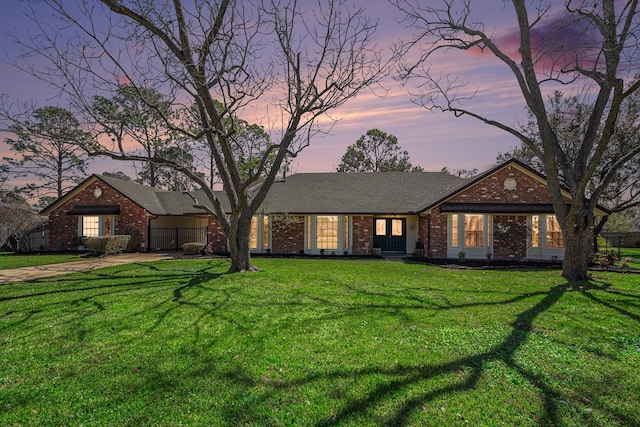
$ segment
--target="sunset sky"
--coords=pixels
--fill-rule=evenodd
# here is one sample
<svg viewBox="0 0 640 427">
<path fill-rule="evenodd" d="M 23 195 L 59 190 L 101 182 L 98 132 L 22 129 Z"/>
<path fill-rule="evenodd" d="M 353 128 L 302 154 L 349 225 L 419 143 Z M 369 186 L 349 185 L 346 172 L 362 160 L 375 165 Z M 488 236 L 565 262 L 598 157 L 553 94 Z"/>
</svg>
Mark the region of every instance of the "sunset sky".
<svg viewBox="0 0 640 427">
<path fill-rule="evenodd" d="M 369 129 L 376 128 L 396 136 L 402 148 L 409 152 L 412 164 L 421 166 L 428 171 L 438 171 L 446 165 L 450 170 L 463 168 L 484 170 L 494 165 L 497 154 L 518 144 L 514 137 L 471 118 L 456 118 L 450 113 L 423 110 L 411 101 L 407 90 L 394 80 L 387 83 L 389 90 L 385 97 L 365 92 L 334 112 L 332 116 L 339 119 L 328 136 L 316 138 L 292 165 L 293 172 L 329 172 L 335 170 L 348 145 L 352 144 Z M 469 90 L 478 92 L 466 106 L 510 125 L 524 123 L 526 116 L 523 102 L 514 80 L 504 67 L 489 56 L 471 52 L 451 51 L 431 62 L 432 69 L 457 75 L 470 82 Z M 38 106 L 55 105 L 66 106 L 55 97 L 56 92 L 46 87 L 35 78 L 20 72 L 7 63 L 0 63 L 0 93 L 8 95 L 12 102 L 35 101 Z M 512 4 L 494 0 L 473 0 L 473 15 L 485 23 L 485 31 L 496 36 L 506 46 L 515 39 L 516 26 Z M 401 39 L 409 39 L 411 33 L 399 21 L 401 14 L 385 0 L 359 0 L 369 16 L 380 21 L 377 34 L 378 46 L 382 49 Z M 22 16 L 28 2 L 22 0 L 4 3 L 0 24 L 4 31 L 19 34 L 32 23 Z M 0 44 L 3 58 L 15 58 L 18 49 L 4 32 L 0 36 Z M 105 171 L 126 170 L 121 164 L 103 161 L 95 163 L 90 172 L 100 173 Z M 0 154 L 6 155 L 8 151 L 6 144 L 0 141 Z"/>
</svg>

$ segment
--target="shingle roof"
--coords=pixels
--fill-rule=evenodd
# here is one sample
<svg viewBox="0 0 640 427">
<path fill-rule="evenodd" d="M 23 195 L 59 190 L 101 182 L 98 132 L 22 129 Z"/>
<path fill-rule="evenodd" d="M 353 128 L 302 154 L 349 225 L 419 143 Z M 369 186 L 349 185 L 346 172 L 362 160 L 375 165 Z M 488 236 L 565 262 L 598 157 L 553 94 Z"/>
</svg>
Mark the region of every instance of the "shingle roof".
<svg viewBox="0 0 640 427">
<path fill-rule="evenodd" d="M 156 215 L 175 215 L 202 214 L 204 210 L 193 207 L 194 202 L 189 196 L 178 191 L 167 191 L 128 181 L 124 181 L 110 176 L 99 176 L 99 178 L 145 209 L 150 213 Z M 199 203 L 211 205 L 205 195 L 202 191 L 193 192 Z M 224 193 L 220 192 L 216 192 L 219 198 L 221 198 L 225 212 L 229 210 Z"/>
<path fill-rule="evenodd" d="M 464 184 L 466 180 L 440 172 L 389 172 L 387 173 L 318 173 L 296 174 L 286 178 L 285 182 L 277 182 L 272 186 L 263 206 L 265 210 L 278 213 L 337 213 L 346 214 L 369 213 L 379 214 L 386 213 L 411 213 L 419 211 L 427 205 Z"/>
<path fill-rule="evenodd" d="M 468 181 L 442 172 L 390 172 L 386 173 L 317 173 L 295 174 L 273 184 L 262 207 L 265 212 L 281 213 L 336 214 L 355 214 L 414 213 L 460 187 L 465 185 Z M 101 176 L 100 178 L 154 215 L 178 215 L 202 213 L 199 209 L 193 208 L 193 202 L 189 196 L 178 192 L 161 190 L 107 176 Z M 229 211 L 229 205 L 224 192 L 216 192 L 223 204 L 224 211 Z M 209 204 L 203 192 L 197 190 L 195 194 L 199 202 Z"/>
</svg>

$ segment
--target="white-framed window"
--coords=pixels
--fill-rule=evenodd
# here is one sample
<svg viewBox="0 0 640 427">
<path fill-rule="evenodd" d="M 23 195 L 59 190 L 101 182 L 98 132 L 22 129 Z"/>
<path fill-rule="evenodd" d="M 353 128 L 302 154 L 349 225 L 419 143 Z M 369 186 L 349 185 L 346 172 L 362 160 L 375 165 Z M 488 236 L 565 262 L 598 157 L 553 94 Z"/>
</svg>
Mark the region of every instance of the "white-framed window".
<svg viewBox="0 0 640 427">
<path fill-rule="evenodd" d="M 458 247 L 459 245 L 459 228 L 458 215 L 456 214 L 451 216 L 451 223 L 449 228 L 451 232 L 450 234 L 451 238 L 451 239 L 450 243 L 452 247 Z"/>
<path fill-rule="evenodd" d="M 342 251 L 349 251 L 350 245 L 350 222 L 348 216 L 340 215 L 307 215 L 305 218 L 305 247 L 307 252 L 313 253 L 322 251 L 330 253 L 333 252 L 342 254 Z"/>
<path fill-rule="evenodd" d="M 339 237 L 339 216 L 335 215 L 320 215 L 316 217 L 316 249 L 332 250 L 336 250 L 340 247 L 338 243 Z"/>
<path fill-rule="evenodd" d="M 559 223 L 555 215 L 546 215 L 546 248 L 565 248 L 564 240 L 561 228 Z"/>
<path fill-rule="evenodd" d="M 565 250 L 563 235 L 556 216 L 552 214 L 534 214 L 528 219 L 529 233 L 530 238 L 527 249 L 527 257 L 531 259 L 541 259 L 545 260 L 554 259 L 563 259 Z"/>
<path fill-rule="evenodd" d="M 270 236 L 269 219 L 268 215 L 254 215 L 251 222 L 250 245 L 250 250 L 257 251 L 262 251 L 269 248 L 269 238 Z"/>
<path fill-rule="evenodd" d="M 485 214 L 476 214 L 454 213 L 448 215 L 447 230 L 448 241 L 447 248 L 448 257 L 453 258 L 457 258 L 463 251 L 467 259 L 482 259 L 486 258 L 486 254 L 491 250 L 491 231 L 492 219 L 491 215 Z"/>
<path fill-rule="evenodd" d="M 78 236 L 88 237 L 107 236 L 114 234 L 115 226 L 115 217 L 110 215 L 90 215 L 86 216 L 79 216 L 78 223 Z"/>
<path fill-rule="evenodd" d="M 484 241 L 485 219 L 484 215 L 474 214 L 464 214 L 464 227 L 463 231 L 464 239 L 464 247 L 484 247 Z"/>
<path fill-rule="evenodd" d="M 531 247 L 534 248 L 538 248 L 540 244 L 539 240 L 540 238 L 540 220 L 538 215 L 533 215 L 531 218 Z"/>
</svg>

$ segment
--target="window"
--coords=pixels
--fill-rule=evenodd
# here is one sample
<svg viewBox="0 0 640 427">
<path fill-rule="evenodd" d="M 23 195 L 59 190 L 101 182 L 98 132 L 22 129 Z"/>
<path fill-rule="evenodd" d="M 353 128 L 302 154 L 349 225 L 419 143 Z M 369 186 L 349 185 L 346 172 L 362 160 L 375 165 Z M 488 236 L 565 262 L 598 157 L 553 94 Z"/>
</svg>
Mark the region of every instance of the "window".
<svg viewBox="0 0 640 427">
<path fill-rule="evenodd" d="M 458 216 L 459 215 L 455 214 L 451 216 L 451 246 L 456 247 L 458 246 L 459 238 L 459 225 Z"/>
<path fill-rule="evenodd" d="M 546 218 L 546 244 L 547 248 L 564 248 L 564 241 L 562 231 L 555 215 L 548 215 Z"/>
<path fill-rule="evenodd" d="M 345 215 L 344 220 L 344 226 L 343 247 L 345 251 L 349 251 L 349 217 Z"/>
<path fill-rule="evenodd" d="M 268 248 L 269 246 L 269 219 L 267 215 L 263 216 L 263 248 Z"/>
<path fill-rule="evenodd" d="M 539 246 L 539 216 L 537 215 L 533 215 L 531 221 L 531 244 L 533 248 L 538 248 Z"/>
<path fill-rule="evenodd" d="M 100 216 L 82 216 L 82 227 L 81 234 L 82 236 L 91 237 L 100 236 Z"/>
<path fill-rule="evenodd" d="M 403 236 L 403 221 L 399 219 L 392 219 L 392 236 Z"/>
<path fill-rule="evenodd" d="M 480 247 L 484 246 L 484 216 L 480 215 L 464 214 L 464 247 Z"/>
<path fill-rule="evenodd" d="M 349 216 L 327 215 L 310 215 L 305 217 L 306 222 L 305 227 L 305 251 L 312 253 L 316 253 L 324 250 L 334 254 L 338 253 L 338 251 L 349 251 L 350 245 L 350 241 Z"/>
<path fill-rule="evenodd" d="M 376 219 L 375 222 L 375 235 L 378 236 L 386 236 L 386 219 Z"/>
<path fill-rule="evenodd" d="M 258 245 L 258 220 L 256 216 L 253 216 L 251 222 L 250 240 L 250 244 L 249 245 L 250 249 L 257 249 Z"/>
<path fill-rule="evenodd" d="M 338 216 L 317 216 L 316 221 L 316 248 L 320 250 L 323 249 L 338 249 Z"/>
<path fill-rule="evenodd" d="M 113 234 L 115 226 L 115 217 L 102 215 L 98 216 L 80 216 L 78 224 L 78 236 L 94 237 L 101 236 L 108 236 Z"/>
<path fill-rule="evenodd" d="M 251 250 L 267 249 L 269 246 L 269 226 L 268 216 L 253 216 L 251 223 L 250 239 L 249 246 Z"/>
</svg>

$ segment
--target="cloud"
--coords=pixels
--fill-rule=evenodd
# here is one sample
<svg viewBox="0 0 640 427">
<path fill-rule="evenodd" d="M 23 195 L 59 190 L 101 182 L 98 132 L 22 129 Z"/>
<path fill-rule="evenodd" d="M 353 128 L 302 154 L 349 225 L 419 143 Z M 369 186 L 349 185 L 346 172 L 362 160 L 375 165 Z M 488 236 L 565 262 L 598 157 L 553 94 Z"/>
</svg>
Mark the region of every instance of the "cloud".
<svg viewBox="0 0 640 427">
<path fill-rule="evenodd" d="M 556 75 L 561 71 L 573 70 L 577 66 L 588 69 L 598 66 L 601 59 L 602 36 L 592 21 L 564 11 L 540 20 L 531 30 L 531 50 L 536 71 L 548 75 Z M 493 42 L 515 62 L 521 62 L 520 47 L 521 41 L 519 28 L 513 27 L 494 37 Z M 487 57 L 492 56 L 488 49 L 480 49 L 479 47 L 469 50 L 469 55 L 476 57 Z"/>
</svg>

